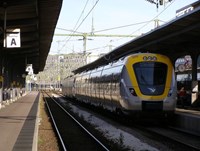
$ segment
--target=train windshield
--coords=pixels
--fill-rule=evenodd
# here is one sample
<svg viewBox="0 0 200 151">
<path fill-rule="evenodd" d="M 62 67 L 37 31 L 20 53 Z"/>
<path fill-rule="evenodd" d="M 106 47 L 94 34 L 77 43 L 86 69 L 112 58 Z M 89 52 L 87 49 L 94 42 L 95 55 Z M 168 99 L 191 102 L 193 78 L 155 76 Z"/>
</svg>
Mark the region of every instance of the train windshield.
<svg viewBox="0 0 200 151">
<path fill-rule="evenodd" d="M 138 84 L 139 87 L 142 93 L 146 95 L 161 95 L 164 91 L 166 81 L 167 73 L 167 65 L 163 63 L 157 62 L 141 62 L 133 65 L 134 72 L 135 72 Z"/>
</svg>

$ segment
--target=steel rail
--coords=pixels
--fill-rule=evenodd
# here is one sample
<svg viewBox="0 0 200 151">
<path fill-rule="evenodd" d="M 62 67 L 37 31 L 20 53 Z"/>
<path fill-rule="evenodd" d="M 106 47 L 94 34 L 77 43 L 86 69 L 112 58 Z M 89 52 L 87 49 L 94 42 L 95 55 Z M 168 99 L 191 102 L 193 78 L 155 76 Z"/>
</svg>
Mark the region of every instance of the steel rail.
<svg viewBox="0 0 200 151">
<path fill-rule="evenodd" d="M 98 143 L 101 147 L 107 151 L 111 151 L 102 143 L 101 142 L 101 141 L 97 139 L 94 135 L 87 130 L 76 118 L 67 111 L 66 110 L 66 109 L 59 104 L 55 99 L 48 94 L 47 95 L 62 109 L 72 120 L 73 118 L 73 122 L 74 120 L 84 131 Z"/>
<path fill-rule="evenodd" d="M 50 108 L 47 101 L 46 100 L 45 98 L 45 102 L 47 106 L 48 111 L 52 120 L 53 124 L 58 136 L 61 143 L 62 147 L 64 151 L 67 151 L 66 147 L 60 133 L 55 121 Z M 47 93 L 46 94 L 49 96 Z M 44 98 L 44 97 L 43 96 L 43 98 Z"/>
<path fill-rule="evenodd" d="M 156 134 L 171 140 L 187 147 L 191 148 L 193 150 L 200 150 L 200 145 L 195 145 L 191 143 L 190 138 L 192 141 L 192 136 L 196 137 L 200 137 L 199 136 L 190 134 L 188 133 L 182 132 L 182 134 L 179 133 L 180 131 L 174 129 L 174 131 L 170 130 L 172 128 L 166 129 L 167 128 L 153 127 L 149 128 L 145 127 L 142 127 L 145 130 L 153 134 Z M 183 139 L 179 139 L 183 137 L 184 137 L 185 139 L 185 140 Z M 168 133 L 172 133 L 170 134 L 168 136 Z M 194 142 L 196 142 L 195 139 Z M 139 127 L 141 128 L 141 126 Z M 198 142 L 200 142 L 199 140 Z M 189 135 L 191 136 L 188 136 Z"/>
</svg>

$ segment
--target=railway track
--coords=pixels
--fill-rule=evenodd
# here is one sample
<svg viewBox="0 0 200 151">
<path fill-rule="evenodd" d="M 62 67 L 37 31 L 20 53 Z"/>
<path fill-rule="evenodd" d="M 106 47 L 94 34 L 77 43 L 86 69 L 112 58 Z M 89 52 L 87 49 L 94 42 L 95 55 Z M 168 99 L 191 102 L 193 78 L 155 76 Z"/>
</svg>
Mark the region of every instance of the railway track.
<svg viewBox="0 0 200 151">
<path fill-rule="evenodd" d="M 148 126 L 152 124 L 148 123 L 148 125 L 139 124 L 139 125 L 134 123 L 132 124 L 126 124 L 125 122 L 125 125 L 131 129 L 135 130 L 136 129 L 141 132 L 141 134 L 148 136 L 150 135 L 154 137 L 159 141 L 159 139 L 163 141 L 162 142 L 167 144 L 169 145 L 173 145 L 172 149 L 173 148 L 175 150 L 185 151 L 189 150 L 193 151 L 200 150 L 200 136 L 190 134 L 182 131 L 177 128 L 176 129 L 168 126 L 159 125 L 157 126 Z M 121 123 L 121 122 L 124 123 L 121 120 L 119 121 L 114 118 L 113 120 L 118 122 Z M 111 116 L 107 117 L 110 118 L 110 117 Z M 57 94 L 60 95 L 62 94 Z M 128 122 L 130 122 L 129 120 Z"/>
<path fill-rule="evenodd" d="M 81 150 L 94 151 L 108 151 L 109 149 L 104 145 L 93 135 L 84 127 L 78 119 L 71 114 L 64 108 L 60 105 L 56 99 L 49 96 L 51 95 L 48 94 L 43 92 L 44 99 L 47 106 L 48 111 L 60 142 L 61 146 L 61 150 L 68 151 L 66 150 L 75 151 Z"/>
<path fill-rule="evenodd" d="M 154 135 L 160 136 L 165 138 L 171 140 L 171 141 L 179 144 L 182 145 L 185 150 L 195 151 L 198 150 L 200 151 L 200 136 L 192 134 L 187 133 L 182 131 L 177 128 L 169 127 L 171 126 L 163 127 L 165 128 L 158 126 L 160 127 L 143 127 L 143 129 L 153 134 Z"/>
</svg>

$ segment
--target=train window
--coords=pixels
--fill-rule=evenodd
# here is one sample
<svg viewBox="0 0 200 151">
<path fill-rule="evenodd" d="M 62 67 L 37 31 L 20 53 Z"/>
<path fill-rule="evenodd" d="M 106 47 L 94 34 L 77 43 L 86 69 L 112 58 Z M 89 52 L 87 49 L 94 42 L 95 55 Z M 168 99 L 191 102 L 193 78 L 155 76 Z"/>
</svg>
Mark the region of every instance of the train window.
<svg viewBox="0 0 200 151">
<path fill-rule="evenodd" d="M 157 62 L 141 62 L 133 65 L 133 68 L 135 72 L 137 81 L 140 89 L 143 94 L 150 95 L 158 95 L 163 94 L 166 81 L 167 73 L 167 65 L 163 63 Z"/>
</svg>

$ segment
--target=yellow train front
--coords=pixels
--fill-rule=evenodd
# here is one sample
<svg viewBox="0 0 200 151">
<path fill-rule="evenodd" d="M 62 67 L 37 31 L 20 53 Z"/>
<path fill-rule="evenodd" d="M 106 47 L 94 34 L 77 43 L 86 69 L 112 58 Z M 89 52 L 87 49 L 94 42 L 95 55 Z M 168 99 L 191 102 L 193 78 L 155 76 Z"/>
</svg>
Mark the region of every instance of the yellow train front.
<svg viewBox="0 0 200 151">
<path fill-rule="evenodd" d="M 173 66 L 169 58 L 163 55 L 158 54 L 146 53 L 139 53 L 124 57 L 114 62 L 98 67 L 94 69 L 81 72 L 73 76 L 67 78 L 62 82 L 63 88 L 63 94 L 76 99 L 96 106 L 100 106 L 105 109 L 109 110 L 113 112 L 122 113 L 132 115 L 140 114 L 144 113 L 148 113 L 148 115 L 153 115 L 154 113 L 169 114 L 173 114 L 175 109 L 176 101 L 176 84 L 174 71 Z"/>
<path fill-rule="evenodd" d="M 166 115 L 173 114 L 176 104 L 176 88 L 177 88 L 176 84 L 174 71 L 173 66 L 169 58 L 163 55 L 146 53 L 144 54 L 138 54 L 130 56 L 126 59 L 125 67 L 122 72 L 122 76 L 120 86 L 121 98 L 120 103 L 122 107 L 123 112 L 132 113 L 148 113 L 148 115 L 156 113 L 161 113 Z"/>
</svg>

